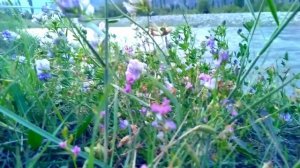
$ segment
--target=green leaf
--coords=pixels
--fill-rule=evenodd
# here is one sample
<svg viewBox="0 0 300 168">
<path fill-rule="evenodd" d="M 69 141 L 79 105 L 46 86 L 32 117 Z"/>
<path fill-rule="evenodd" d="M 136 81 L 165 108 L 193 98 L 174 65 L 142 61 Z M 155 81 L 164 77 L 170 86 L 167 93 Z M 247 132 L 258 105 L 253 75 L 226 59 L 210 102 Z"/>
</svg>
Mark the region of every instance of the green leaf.
<svg viewBox="0 0 300 168">
<path fill-rule="evenodd" d="M 28 109 L 28 105 L 26 103 L 25 95 L 23 93 L 21 89 L 19 84 L 17 83 L 13 83 L 15 84 L 12 84 L 9 90 L 9 92 L 13 98 L 15 103 L 16 109 L 19 110 L 17 111 L 22 113 L 20 114 L 26 114 Z"/>
<path fill-rule="evenodd" d="M 95 114 L 91 113 L 84 119 L 84 120 L 82 124 L 78 127 L 75 133 L 75 138 L 78 138 L 87 128 L 92 121 L 92 118 L 93 120 Z"/>
<path fill-rule="evenodd" d="M 31 130 L 29 130 L 28 133 L 28 141 L 29 145 L 33 148 L 31 149 L 37 149 L 41 146 L 43 138 L 41 137 L 43 136 L 41 136 L 35 132 Z"/>
<path fill-rule="evenodd" d="M 280 22 L 279 24 L 279 19 L 278 18 L 276 6 L 274 1 L 272 0 L 267 0 L 268 5 L 272 14 L 275 21 L 278 26 L 279 26 Z"/>
</svg>

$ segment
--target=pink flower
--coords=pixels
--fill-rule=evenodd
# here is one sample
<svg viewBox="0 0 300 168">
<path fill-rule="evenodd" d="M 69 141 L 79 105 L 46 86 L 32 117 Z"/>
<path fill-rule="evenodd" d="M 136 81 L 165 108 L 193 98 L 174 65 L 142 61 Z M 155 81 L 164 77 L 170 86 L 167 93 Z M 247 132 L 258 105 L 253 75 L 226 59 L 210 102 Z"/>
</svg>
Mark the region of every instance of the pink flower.
<svg viewBox="0 0 300 168">
<path fill-rule="evenodd" d="M 205 81 L 206 82 L 211 80 L 213 78 L 211 76 L 207 74 L 202 73 L 199 75 L 199 79 L 202 81 Z"/>
<path fill-rule="evenodd" d="M 63 141 L 59 143 L 59 147 L 65 149 L 67 146 L 67 141 Z"/>
<path fill-rule="evenodd" d="M 130 93 L 132 91 L 131 84 L 126 83 L 124 90 L 126 93 Z"/>
<path fill-rule="evenodd" d="M 141 168 L 147 168 L 149 167 L 145 164 L 144 164 L 139 167 Z"/>
<path fill-rule="evenodd" d="M 205 86 L 206 88 L 211 89 L 211 90 L 216 88 L 216 82 L 217 82 L 215 78 L 212 78 L 210 75 L 202 73 L 199 75 L 199 79 L 201 80 L 201 84 Z"/>
<path fill-rule="evenodd" d="M 161 115 L 164 115 L 171 111 L 172 111 L 172 109 L 170 105 L 170 100 L 166 99 L 168 98 L 163 98 L 163 102 L 161 104 L 157 103 L 155 103 L 151 104 L 151 109 L 152 111 Z"/>
<path fill-rule="evenodd" d="M 81 151 L 81 148 L 76 145 L 76 146 L 73 147 L 71 151 L 72 151 L 72 153 L 76 156 L 78 156 Z"/>
<path fill-rule="evenodd" d="M 185 88 L 188 89 L 190 89 L 194 86 L 190 83 L 192 82 L 186 82 Z"/>
</svg>

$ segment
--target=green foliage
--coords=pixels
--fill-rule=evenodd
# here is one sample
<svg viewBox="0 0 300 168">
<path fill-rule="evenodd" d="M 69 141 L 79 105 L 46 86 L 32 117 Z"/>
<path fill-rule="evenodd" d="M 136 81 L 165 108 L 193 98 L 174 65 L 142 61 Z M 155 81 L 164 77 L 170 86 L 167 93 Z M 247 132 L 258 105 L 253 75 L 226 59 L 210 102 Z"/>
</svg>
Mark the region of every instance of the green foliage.
<svg viewBox="0 0 300 168">
<path fill-rule="evenodd" d="M 279 65 L 262 68 L 255 68 L 257 60 L 262 58 L 273 42 L 298 12 L 300 7 L 296 5 L 290 14 L 275 30 L 256 57 L 250 55 L 251 41 L 258 25 L 260 15 L 253 20 L 244 24 L 244 28 L 236 34 L 241 40 L 237 51 L 230 51 L 229 45 L 231 38 L 227 36 L 227 27 L 226 22 L 210 30 L 202 42 L 197 41 L 191 26 L 187 24 L 180 25 L 172 29 L 168 27 L 150 27 L 150 32 L 139 24 L 135 30 L 135 40 L 124 44 L 113 41 L 116 35 L 108 34 L 102 37 L 105 32 L 92 23 L 83 22 L 76 24 L 69 18 L 60 17 L 55 19 L 46 20 L 43 26 L 51 32 L 47 40 L 34 38 L 21 29 L 14 29 L 21 37 L 14 40 L 6 40 L 1 38 L 0 71 L 0 163 L 5 167 L 88 167 L 139 167 L 144 164 L 154 167 L 259 167 L 273 163 L 275 167 L 298 167 L 299 154 L 300 92 L 292 98 L 282 89 L 300 77 L 298 75 L 290 75 L 288 66 L 289 57 L 288 53 L 277 58 Z M 51 66 L 42 69 L 42 73 L 51 73 L 50 77 L 46 79 L 40 77 L 41 69 L 37 66 L 37 62 L 46 59 Z M 128 16 L 112 3 L 113 8 L 136 25 L 136 20 Z M 139 65 L 127 66 L 134 60 L 148 65 L 141 71 Z M 96 42 L 88 38 L 87 27 L 94 30 Z M 166 114 L 157 115 L 156 109 L 164 107 L 170 108 Z M 71 148 L 76 145 L 82 149 L 77 157 Z M 67 39 L 71 35 L 75 40 L 75 44 Z M 231 6 L 227 11 L 236 11 L 235 6 Z M 130 83 L 130 92 L 123 88 Z M 108 24 L 109 11 L 104 15 Z M 135 73 L 141 73 L 132 80 Z M 135 69 L 134 73 L 129 71 Z"/>
</svg>

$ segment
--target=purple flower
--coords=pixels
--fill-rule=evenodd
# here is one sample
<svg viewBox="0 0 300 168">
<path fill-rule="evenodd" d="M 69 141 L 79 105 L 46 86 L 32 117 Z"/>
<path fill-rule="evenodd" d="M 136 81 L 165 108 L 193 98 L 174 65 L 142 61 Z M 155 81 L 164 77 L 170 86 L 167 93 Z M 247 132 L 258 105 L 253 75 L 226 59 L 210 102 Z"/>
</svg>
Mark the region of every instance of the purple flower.
<svg viewBox="0 0 300 168">
<path fill-rule="evenodd" d="M 215 45 L 215 39 L 211 34 L 207 42 L 207 46 L 211 47 L 210 48 L 210 49 L 214 49 Z"/>
<path fill-rule="evenodd" d="M 185 87 L 186 89 L 190 89 L 194 86 L 190 83 L 192 82 L 186 82 Z"/>
<path fill-rule="evenodd" d="M 127 128 L 129 124 L 128 120 L 124 120 L 120 119 L 119 121 L 119 125 L 120 129 L 124 129 L 123 130 Z"/>
<path fill-rule="evenodd" d="M 38 79 L 42 81 L 46 81 L 50 79 L 52 76 L 50 73 L 43 73 L 45 72 L 38 74 Z"/>
<path fill-rule="evenodd" d="M 59 147 L 65 149 L 67 146 L 67 141 L 63 141 L 59 143 Z"/>
<path fill-rule="evenodd" d="M 290 114 L 288 113 L 281 113 L 280 116 L 280 118 L 287 122 L 293 121 L 292 120 L 292 118 Z"/>
<path fill-rule="evenodd" d="M 125 45 L 123 49 L 123 52 L 128 55 L 131 56 L 135 55 L 134 54 L 134 51 L 132 47 L 127 45 Z"/>
<path fill-rule="evenodd" d="M 144 164 L 139 167 L 141 168 L 147 168 L 149 167 L 145 164 Z"/>
<path fill-rule="evenodd" d="M 76 145 L 76 146 L 73 147 L 71 151 L 75 156 L 78 156 L 81 151 L 81 148 Z"/>
<path fill-rule="evenodd" d="M 163 98 L 163 102 L 161 104 L 157 103 L 155 103 L 151 104 L 151 109 L 152 111 L 161 115 L 164 115 L 170 112 L 171 110 L 172 112 L 172 107 L 170 105 L 170 100 L 166 99 L 168 98 Z"/>
<path fill-rule="evenodd" d="M 147 108 L 146 107 L 142 107 L 140 110 L 140 112 L 144 115 L 148 114 L 147 113 Z"/>
<path fill-rule="evenodd" d="M 166 120 L 164 125 L 165 129 L 170 130 L 174 130 L 178 127 L 176 127 L 176 123 L 174 121 L 170 120 Z"/>
<path fill-rule="evenodd" d="M 69 12 L 68 11 L 76 9 L 76 8 L 79 9 L 80 5 L 80 0 L 56 0 L 57 5 L 65 12 Z"/>
<path fill-rule="evenodd" d="M 235 104 L 235 101 L 232 99 L 225 99 L 220 103 L 226 108 L 229 113 L 230 111 L 231 116 L 237 116 L 238 114 L 238 112 L 234 104 Z"/>
<path fill-rule="evenodd" d="M 218 60 L 215 61 L 215 65 L 218 67 L 223 63 L 221 62 L 227 61 L 229 57 L 229 55 L 228 51 L 226 51 L 222 50 L 219 54 Z"/>
<path fill-rule="evenodd" d="M 130 60 L 125 73 L 126 77 L 126 85 L 124 89 L 124 90 L 126 93 L 130 93 L 131 91 L 131 86 L 134 82 L 140 78 L 141 74 L 145 71 L 146 65 L 147 64 L 143 63 L 136 59 L 131 59 L 133 60 Z"/>
<path fill-rule="evenodd" d="M 145 71 L 146 65 L 147 64 L 143 63 L 136 59 L 131 59 L 133 60 L 130 60 L 128 65 L 127 67 L 126 76 L 129 75 L 131 76 L 130 79 L 134 79 L 135 80 L 139 79 L 140 75 Z"/>
<path fill-rule="evenodd" d="M 159 126 L 159 124 L 157 120 L 154 120 L 151 124 L 153 127 L 158 128 Z"/>
<path fill-rule="evenodd" d="M 106 114 L 106 112 L 105 111 L 101 111 L 100 114 L 101 117 L 103 118 Z"/>
<path fill-rule="evenodd" d="M 16 33 L 8 30 L 4 30 L 1 34 L 2 34 L 2 37 L 4 41 L 13 41 L 20 38 L 20 36 Z"/>
<path fill-rule="evenodd" d="M 126 84 L 124 90 L 124 92 L 129 93 L 133 90 L 132 89 L 131 84 L 127 83 Z"/>
</svg>

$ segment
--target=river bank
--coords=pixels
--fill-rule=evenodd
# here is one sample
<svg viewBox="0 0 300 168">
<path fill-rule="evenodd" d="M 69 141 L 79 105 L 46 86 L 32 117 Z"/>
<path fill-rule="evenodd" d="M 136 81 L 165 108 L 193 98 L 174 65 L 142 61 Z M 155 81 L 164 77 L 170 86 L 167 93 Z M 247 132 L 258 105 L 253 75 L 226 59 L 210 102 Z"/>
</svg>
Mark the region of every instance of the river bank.
<svg viewBox="0 0 300 168">
<path fill-rule="evenodd" d="M 221 24 L 224 21 L 226 21 L 227 25 L 233 27 L 238 27 L 242 26 L 244 22 L 249 21 L 253 19 L 252 13 L 224 13 L 222 14 L 194 14 L 186 15 L 186 20 L 191 26 L 196 27 L 214 27 Z M 150 18 L 151 22 L 160 25 L 176 26 L 177 25 L 184 24 L 185 20 L 182 14 L 174 15 L 153 16 Z M 270 12 L 262 12 L 260 20 L 260 26 L 272 26 L 276 25 L 276 24 Z M 131 24 L 129 20 L 124 18 L 115 23 L 111 25 L 116 26 L 128 26 Z M 136 20 L 139 24 L 146 25 L 148 22 L 148 18 L 143 16 L 141 17 L 137 17 Z M 298 13 L 295 17 L 290 24 L 291 25 L 300 26 L 300 14 Z M 279 20 L 283 20 L 288 13 L 286 12 L 278 12 Z M 258 13 L 255 14 L 258 15 Z"/>
</svg>

